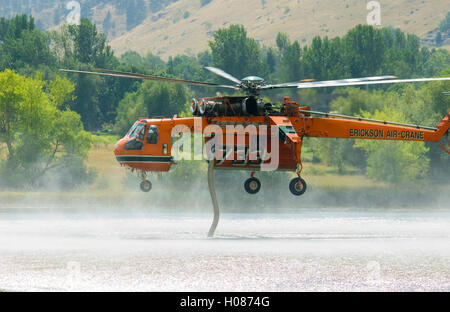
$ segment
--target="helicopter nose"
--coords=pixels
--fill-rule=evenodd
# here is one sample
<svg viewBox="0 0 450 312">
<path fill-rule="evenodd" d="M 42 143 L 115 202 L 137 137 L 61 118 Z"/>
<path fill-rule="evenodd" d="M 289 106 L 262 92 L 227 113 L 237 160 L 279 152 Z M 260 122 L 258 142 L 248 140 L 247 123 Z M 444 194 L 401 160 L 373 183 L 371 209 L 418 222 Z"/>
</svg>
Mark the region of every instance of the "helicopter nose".
<svg viewBox="0 0 450 312">
<path fill-rule="evenodd" d="M 126 140 L 124 139 L 120 139 L 116 144 L 115 146 L 114 153 L 117 156 L 119 156 L 124 154 L 124 145 Z"/>
</svg>

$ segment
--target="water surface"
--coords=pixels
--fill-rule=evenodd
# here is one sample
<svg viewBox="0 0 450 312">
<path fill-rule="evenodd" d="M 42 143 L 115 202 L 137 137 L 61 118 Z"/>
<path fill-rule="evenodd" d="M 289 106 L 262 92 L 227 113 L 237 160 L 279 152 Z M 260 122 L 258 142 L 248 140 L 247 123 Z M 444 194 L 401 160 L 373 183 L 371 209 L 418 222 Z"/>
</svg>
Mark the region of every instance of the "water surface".
<svg viewBox="0 0 450 312">
<path fill-rule="evenodd" d="M 351 210 L 306 211 L 293 214 L 223 214 L 215 239 L 206 239 L 212 216 L 206 214 L 99 213 L 94 215 L 79 213 L 60 214 L 5 211 L 0 214 L 0 289 L 15 291 L 450 291 L 450 213 L 446 211 L 429 212 L 417 210 L 377 211 L 362 212 Z"/>
</svg>

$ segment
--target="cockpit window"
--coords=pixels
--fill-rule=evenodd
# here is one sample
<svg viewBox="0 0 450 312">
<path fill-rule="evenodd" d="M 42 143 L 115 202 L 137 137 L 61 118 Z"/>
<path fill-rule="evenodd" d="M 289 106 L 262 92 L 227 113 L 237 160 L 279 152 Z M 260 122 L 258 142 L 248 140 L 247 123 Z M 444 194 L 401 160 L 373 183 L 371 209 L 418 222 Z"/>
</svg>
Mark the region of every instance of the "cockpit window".
<svg viewBox="0 0 450 312">
<path fill-rule="evenodd" d="M 150 144 L 157 144 L 159 139 L 159 134 L 158 127 L 153 125 L 149 127 L 149 130 L 147 138 L 147 142 Z"/>
<path fill-rule="evenodd" d="M 140 131 L 144 128 L 144 124 L 140 124 L 140 123 L 138 124 L 131 129 L 128 135 L 128 137 L 131 137 L 132 138 L 137 136 Z"/>
<path fill-rule="evenodd" d="M 133 132 L 136 127 L 138 123 L 139 122 L 135 122 L 125 136 L 126 137 L 130 137 L 131 133 Z"/>
<path fill-rule="evenodd" d="M 144 128 L 143 126 L 137 135 L 137 139 L 142 140 L 140 141 L 144 141 L 146 131 L 146 127 L 144 125 Z"/>
</svg>

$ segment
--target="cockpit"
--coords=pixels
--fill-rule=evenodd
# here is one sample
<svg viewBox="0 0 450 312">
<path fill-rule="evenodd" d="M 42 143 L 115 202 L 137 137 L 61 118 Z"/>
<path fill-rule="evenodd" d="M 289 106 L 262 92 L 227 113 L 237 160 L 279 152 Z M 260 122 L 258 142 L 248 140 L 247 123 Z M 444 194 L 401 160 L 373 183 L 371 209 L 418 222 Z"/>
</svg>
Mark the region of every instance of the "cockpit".
<svg viewBox="0 0 450 312">
<path fill-rule="evenodd" d="M 159 131 L 157 125 L 151 125 L 145 122 L 141 121 L 137 121 L 129 130 L 125 137 L 129 140 L 124 144 L 124 150 L 141 150 L 143 147 L 145 142 L 149 144 L 158 144 L 159 138 Z"/>
<path fill-rule="evenodd" d="M 144 178 L 147 171 L 157 172 L 167 172 L 174 168 L 176 164 L 170 150 L 171 144 L 170 137 L 165 131 L 166 129 L 164 124 L 161 120 L 149 119 L 139 119 L 130 129 L 125 136 L 116 143 L 114 152 L 116 159 L 121 165 L 131 169 L 131 170 L 140 170 Z M 143 181 L 144 189 L 147 191 L 152 187 L 148 188 L 149 182 Z"/>
</svg>

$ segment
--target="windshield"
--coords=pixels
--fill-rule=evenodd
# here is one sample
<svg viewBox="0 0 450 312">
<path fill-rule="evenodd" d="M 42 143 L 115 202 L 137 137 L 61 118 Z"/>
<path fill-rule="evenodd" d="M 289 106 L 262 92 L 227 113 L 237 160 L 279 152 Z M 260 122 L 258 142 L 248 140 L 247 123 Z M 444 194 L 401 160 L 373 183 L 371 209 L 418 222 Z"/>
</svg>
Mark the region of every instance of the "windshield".
<svg viewBox="0 0 450 312">
<path fill-rule="evenodd" d="M 132 137 L 130 138 L 136 137 L 136 136 L 139 132 L 144 126 L 144 124 L 139 123 L 135 123 L 128 133 L 127 136 L 128 137 Z"/>
<path fill-rule="evenodd" d="M 125 136 L 126 137 L 130 137 L 130 135 L 134 130 L 138 123 L 139 122 L 135 122 Z"/>
</svg>

